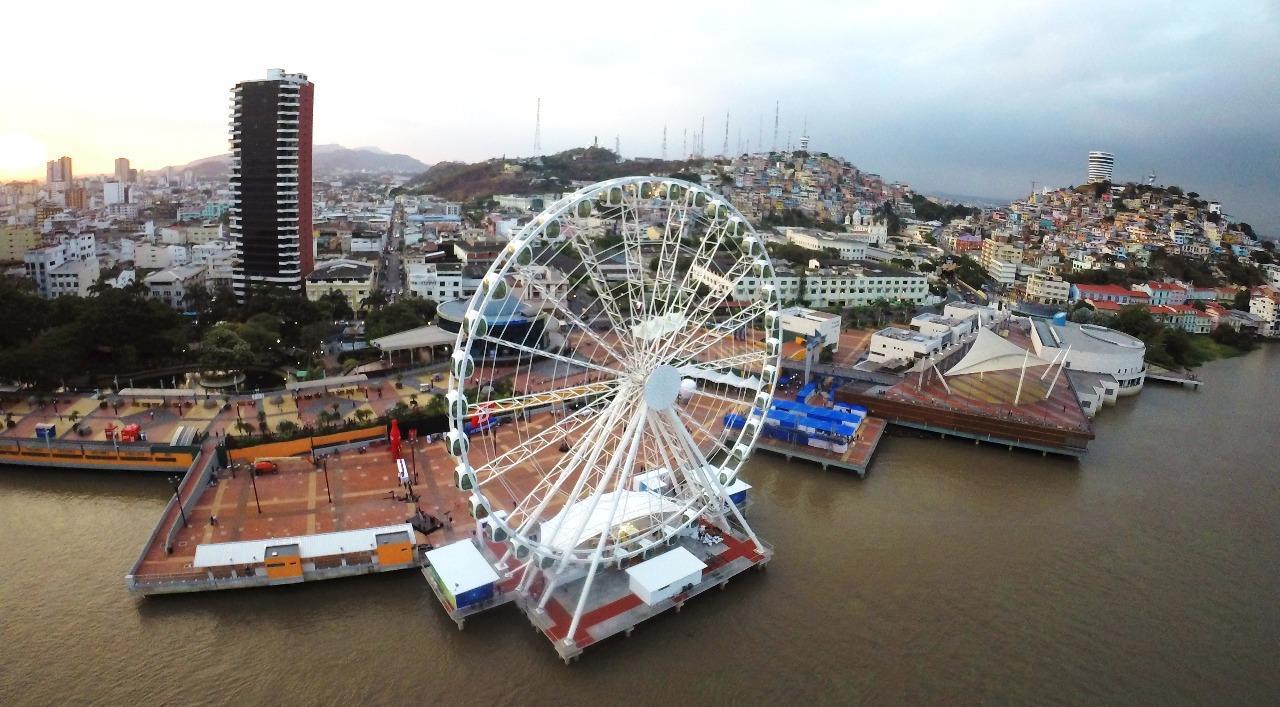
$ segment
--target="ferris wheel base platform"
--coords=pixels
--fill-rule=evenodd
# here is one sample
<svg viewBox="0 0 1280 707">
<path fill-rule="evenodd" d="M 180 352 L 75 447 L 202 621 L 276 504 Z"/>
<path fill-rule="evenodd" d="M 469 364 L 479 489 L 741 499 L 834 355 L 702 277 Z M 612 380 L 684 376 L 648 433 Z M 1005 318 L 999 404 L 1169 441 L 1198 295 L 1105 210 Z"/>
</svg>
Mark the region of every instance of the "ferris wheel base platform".
<svg viewBox="0 0 1280 707">
<path fill-rule="evenodd" d="M 638 624 L 673 609 L 678 613 L 690 599 L 712 588 L 725 588 L 731 578 L 752 568 L 763 569 L 772 557 L 772 549 L 765 543 L 762 552 L 743 534 L 718 532 L 723 541 L 712 545 L 703 544 L 696 538 L 683 538 L 673 547 L 682 547 L 707 565 L 698 581 L 675 595 L 650 605 L 632 592 L 626 570 L 612 566 L 598 571 L 576 632 L 571 638 L 568 633 L 584 579 L 579 579 L 556 588 L 542 610 L 538 606 L 546 587 L 545 576 L 535 578 L 528 593 L 516 596 L 515 602 L 525 613 L 536 630 L 544 634 L 566 664 L 577 660 L 587 648 L 618 634 L 630 635 Z"/>
</svg>

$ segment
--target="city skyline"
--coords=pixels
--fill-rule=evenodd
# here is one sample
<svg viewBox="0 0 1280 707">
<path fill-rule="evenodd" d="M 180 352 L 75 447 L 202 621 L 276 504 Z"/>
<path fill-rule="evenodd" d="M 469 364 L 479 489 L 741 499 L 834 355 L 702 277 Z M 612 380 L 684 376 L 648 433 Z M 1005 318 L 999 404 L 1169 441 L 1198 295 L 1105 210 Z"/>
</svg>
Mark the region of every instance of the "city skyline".
<svg viewBox="0 0 1280 707">
<path fill-rule="evenodd" d="M 235 9 L 209 18 L 201 31 L 210 37 L 238 30 L 243 49 L 231 55 L 187 50 L 180 61 L 157 60 L 135 68 L 139 89 L 90 78 L 54 85 L 35 76 L 13 76 L 3 82 L 14 104 L 28 107 L 0 117 L 0 178 L 40 178 L 49 159 L 69 154 L 82 174 L 112 174 L 117 156 L 146 171 L 227 152 L 225 87 L 280 65 L 306 72 L 325 87 L 317 97 L 316 144 L 373 145 L 431 162 L 531 154 L 539 97 L 543 153 L 620 138 L 623 155 L 658 156 L 665 125 L 669 156 L 706 121 L 705 152 L 720 153 L 727 111 L 730 149 L 772 147 L 775 101 L 781 104 L 777 146 L 797 145 L 806 124 L 813 146 L 923 190 L 1010 199 L 1028 192 L 1032 182 L 1058 186 L 1083 183 L 1082 156 L 1095 148 L 1116 154 L 1116 180 L 1141 181 L 1154 169 L 1160 183 L 1176 184 L 1222 201 L 1233 214 L 1273 236 L 1280 228 L 1270 203 L 1280 169 L 1268 156 L 1279 150 L 1275 79 L 1277 14 L 1271 2 L 1245 2 L 1230 8 L 1168 7 L 1147 3 L 1119 8 L 1086 1 L 1068 18 L 1050 6 L 1010 9 L 996 5 L 810 4 L 780 15 L 765 5 L 738 9 L 684 8 L 680 24 L 659 13 L 636 13 L 624 34 L 594 11 L 543 14 L 522 6 L 508 7 L 499 26 L 467 8 L 436 8 L 420 18 L 453 30 L 422 40 L 412 7 L 396 11 L 405 21 L 387 25 L 386 14 L 344 19 L 344 52 L 334 52 L 316 19 L 312 30 L 262 42 L 288 11 L 254 7 L 262 21 L 239 27 Z M 80 20 L 63 28 L 71 44 L 87 45 L 103 32 L 131 36 L 137 25 L 87 4 L 76 6 Z M 642 101 L 613 101 L 618 83 L 634 87 L 658 76 L 661 88 Z M 83 72 L 78 57 L 49 56 L 58 72 Z M 36 36 L 18 36 L 15 51 L 38 51 Z M 539 58 L 533 76 L 520 73 L 531 51 Z M 23 7 L 16 18 L 39 22 L 41 10 Z M 174 89 L 144 91 L 142 83 Z"/>
</svg>

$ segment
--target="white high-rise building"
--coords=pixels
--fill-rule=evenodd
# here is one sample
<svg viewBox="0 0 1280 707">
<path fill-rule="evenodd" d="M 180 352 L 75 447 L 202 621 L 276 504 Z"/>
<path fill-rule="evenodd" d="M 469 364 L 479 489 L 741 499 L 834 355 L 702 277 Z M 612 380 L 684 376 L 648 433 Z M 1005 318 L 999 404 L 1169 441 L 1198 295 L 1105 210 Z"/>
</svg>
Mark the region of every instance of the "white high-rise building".
<svg viewBox="0 0 1280 707">
<path fill-rule="evenodd" d="M 1112 179 L 1114 163 L 1114 155 L 1108 152 L 1100 151 L 1090 151 L 1088 155 L 1087 183 L 1110 182 Z"/>
</svg>

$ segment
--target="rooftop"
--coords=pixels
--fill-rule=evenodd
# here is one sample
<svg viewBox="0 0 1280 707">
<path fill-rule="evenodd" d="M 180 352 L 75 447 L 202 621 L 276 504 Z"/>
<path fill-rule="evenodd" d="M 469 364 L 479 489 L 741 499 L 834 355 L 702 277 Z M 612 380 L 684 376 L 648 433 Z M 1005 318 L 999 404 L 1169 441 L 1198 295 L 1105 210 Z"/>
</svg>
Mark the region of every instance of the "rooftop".
<svg viewBox="0 0 1280 707">
<path fill-rule="evenodd" d="M 307 276 L 307 280 L 319 282 L 338 280 L 367 280 L 372 276 L 373 266 L 349 259 L 340 259 L 318 263 L 312 273 Z"/>
</svg>

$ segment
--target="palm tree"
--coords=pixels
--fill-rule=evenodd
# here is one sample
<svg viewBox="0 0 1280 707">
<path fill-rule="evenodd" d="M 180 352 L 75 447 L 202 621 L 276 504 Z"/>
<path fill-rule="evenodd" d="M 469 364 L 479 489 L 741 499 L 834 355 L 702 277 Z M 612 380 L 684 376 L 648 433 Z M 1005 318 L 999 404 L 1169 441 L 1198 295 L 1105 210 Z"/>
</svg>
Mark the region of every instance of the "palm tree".
<svg viewBox="0 0 1280 707">
<path fill-rule="evenodd" d="M 295 434 L 299 431 L 299 426 L 294 422 L 290 420 L 281 420 L 277 426 L 277 433 L 282 437 L 289 437 Z"/>
<path fill-rule="evenodd" d="M 245 436 L 251 433 L 252 429 L 251 425 L 243 419 L 239 419 L 235 424 L 235 429 Z"/>
<path fill-rule="evenodd" d="M 361 425 L 366 424 L 373 415 L 373 411 L 368 408 L 363 407 L 355 410 L 354 416 Z"/>
</svg>

